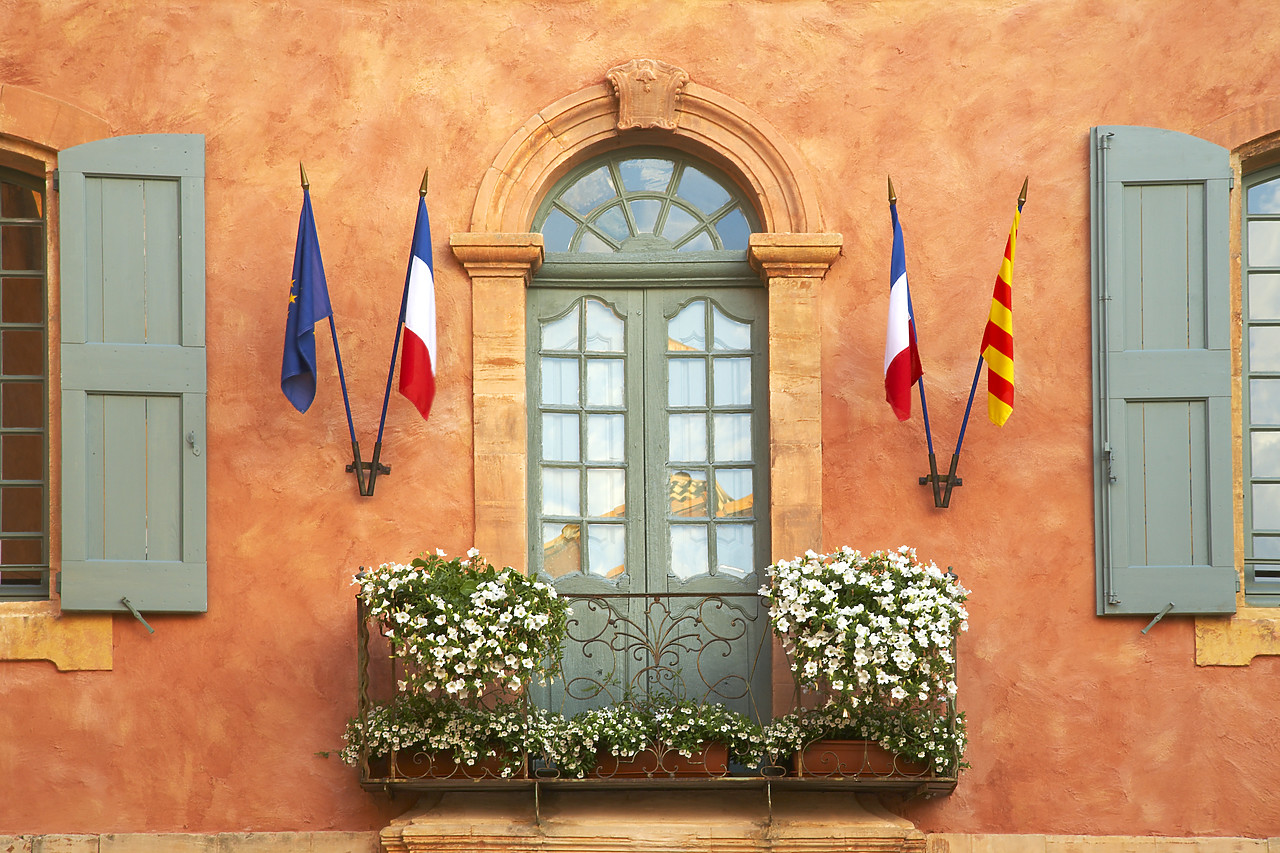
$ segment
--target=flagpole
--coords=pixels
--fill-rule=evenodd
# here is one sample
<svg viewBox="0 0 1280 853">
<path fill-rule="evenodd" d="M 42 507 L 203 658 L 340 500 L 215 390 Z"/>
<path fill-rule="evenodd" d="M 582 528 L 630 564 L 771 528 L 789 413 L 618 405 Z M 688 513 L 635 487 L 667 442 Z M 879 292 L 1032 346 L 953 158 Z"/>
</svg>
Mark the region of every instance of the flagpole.
<svg viewBox="0 0 1280 853">
<path fill-rule="evenodd" d="M 381 450 L 382 439 L 392 386 L 395 368 L 407 306 L 409 279 L 406 277 L 394 340 L 388 375 L 374 453 L 374 468 L 377 468 Z M 425 168 L 420 188 L 420 199 L 425 199 L 427 192 L 428 184 L 429 168 Z M 383 473 L 390 473 L 389 467 L 383 465 Z"/>
<path fill-rule="evenodd" d="M 332 310 L 329 312 L 329 322 L 337 366 L 354 458 L 359 490 L 363 496 L 364 492 L 363 473 L 360 463 L 359 445 L 355 437 L 354 425 L 345 378 L 338 340 Z M 299 165 L 301 186 L 305 193 L 309 193 L 309 182 L 304 166 L 301 161 Z"/>
<path fill-rule="evenodd" d="M 928 413 L 923 380 L 923 376 L 918 380 L 922 412 L 926 433 L 930 473 L 927 478 L 931 485 L 934 494 L 935 506 L 946 506 L 939 502 L 942 498 L 939 484 L 935 454 L 931 437 Z"/>
<path fill-rule="evenodd" d="M 934 494 L 935 505 L 940 505 L 941 495 L 939 488 L 936 463 L 936 458 L 933 445 L 924 384 L 922 374 L 917 381 L 921 403 L 922 417 L 924 423 L 930 468 L 930 476 L 921 479 L 921 484 L 930 483 Z M 897 199 L 891 176 L 887 176 L 888 192 L 888 200 L 891 208 L 895 207 Z M 914 334 L 914 315 L 909 288 L 907 292 L 908 310 L 908 316 L 911 327 L 911 334 Z"/>
<path fill-rule="evenodd" d="M 984 360 L 984 353 L 980 353 L 975 370 L 970 392 L 952 461 L 948 476 L 946 493 L 944 497 L 944 506 L 948 503 L 951 491 L 954 485 L 960 485 L 960 481 L 954 478 L 971 409 Z M 1025 203 L 1029 181 L 1029 175 L 1024 181 L 1018 200 L 1018 212 L 1020 213 Z"/>
</svg>

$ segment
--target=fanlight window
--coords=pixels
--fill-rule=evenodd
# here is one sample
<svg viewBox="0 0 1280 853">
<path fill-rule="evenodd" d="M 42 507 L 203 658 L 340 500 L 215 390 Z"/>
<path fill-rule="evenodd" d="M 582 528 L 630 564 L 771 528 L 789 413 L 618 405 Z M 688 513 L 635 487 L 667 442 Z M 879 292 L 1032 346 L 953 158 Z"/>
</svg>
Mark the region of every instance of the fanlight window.
<svg viewBox="0 0 1280 853">
<path fill-rule="evenodd" d="M 630 151 L 592 160 L 559 184 L 557 194 L 544 203 L 535 220 L 535 229 L 543 233 L 546 252 L 616 253 L 633 252 L 747 250 L 749 234 L 758 229 L 755 213 L 728 179 L 706 165 L 666 152 L 637 153 Z"/>
</svg>

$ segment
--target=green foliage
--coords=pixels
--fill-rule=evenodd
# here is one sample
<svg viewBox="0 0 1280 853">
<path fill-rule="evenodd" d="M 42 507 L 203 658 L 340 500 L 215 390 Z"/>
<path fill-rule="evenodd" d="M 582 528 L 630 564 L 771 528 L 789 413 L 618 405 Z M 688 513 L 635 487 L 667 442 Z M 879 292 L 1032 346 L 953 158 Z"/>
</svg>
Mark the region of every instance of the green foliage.
<svg viewBox="0 0 1280 853">
<path fill-rule="evenodd" d="M 466 768 L 491 757 L 499 760 L 501 775 L 512 775 L 527 762 L 553 768 L 562 776 L 583 777 L 593 770 L 601 753 L 626 759 L 647 751 L 659 756 L 675 751 L 691 759 L 711 743 L 725 743 L 733 760 L 747 767 L 786 765 L 790 755 L 821 739 L 868 739 L 903 757 L 929 762 L 937 773 L 952 774 L 964 766 L 965 720 L 955 712 L 954 634 L 966 628 L 966 590 L 932 564 L 920 564 L 911 548 L 865 555 L 846 547 L 830 554 L 813 554 L 770 566 L 771 582 L 761 591 L 799 684 L 829 697 L 826 705 L 780 716 L 763 726 L 721 704 L 692 702 L 674 695 L 633 697 L 571 717 L 531 706 L 524 689 L 534 677 L 555 673 L 560 665 L 568 608 L 552 586 L 509 568 L 495 569 L 473 549 L 465 558 L 450 559 L 441 552 L 402 564 L 386 564 L 357 577 L 364 605 L 406 668 L 395 699 L 348 723 L 342 760 L 355 765 L 361 757 L 420 752 L 447 756 Z"/>
<path fill-rule="evenodd" d="M 760 591 L 769 605 L 771 624 L 782 643 L 798 685 L 829 698 L 826 708 L 793 714 L 775 721 L 770 751 L 793 749 L 802 743 L 848 730 L 900 754 L 932 761 L 939 769 L 956 767 L 966 745 L 964 721 L 954 710 L 956 683 L 954 644 L 957 633 L 967 629 L 966 589 L 932 563 L 920 563 L 913 548 L 867 553 L 844 547 L 828 554 L 809 552 L 794 560 L 781 560 L 769 568 L 770 583 Z"/>
<path fill-rule="evenodd" d="M 389 563 L 356 576 L 369 617 L 376 621 L 398 657 L 408 663 L 402 690 L 441 694 L 462 699 L 479 697 L 492 688 L 519 691 L 534 678 L 554 670 L 559 660 L 569 606 L 550 584 L 535 580 L 511 568 L 495 568 L 473 549 L 465 558 L 450 559 L 442 552 L 414 559 L 408 565 Z"/>
</svg>

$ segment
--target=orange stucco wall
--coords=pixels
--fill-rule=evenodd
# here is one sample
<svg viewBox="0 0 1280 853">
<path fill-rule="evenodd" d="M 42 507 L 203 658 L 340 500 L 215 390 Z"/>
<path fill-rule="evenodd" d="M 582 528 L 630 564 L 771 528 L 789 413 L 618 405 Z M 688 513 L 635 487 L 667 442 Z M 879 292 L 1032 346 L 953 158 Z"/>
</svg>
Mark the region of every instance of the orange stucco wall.
<svg viewBox="0 0 1280 853">
<path fill-rule="evenodd" d="M 59 673 L 49 662 L 0 662 L 0 833 L 377 829 L 407 804 L 364 792 L 333 755 L 355 701 L 352 573 L 360 566 L 439 547 L 455 553 L 472 545 L 471 300 L 468 279 L 447 248 L 448 234 L 467 229 L 480 178 L 515 130 L 541 107 L 602 80 L 606 68 L 637 56 L 666 60 L 765 117 L 799 153 L 818 186 L 823 230 L 843 233 L 845 249 L 823 284 L 824 544 L 875 548 L 906 543 L 955 570 L 972 590 L 971 629 L 961 643 L 961 702 L 972 726 L 971 767 L 950 798 L 901 807 L 922 829 L 951 833 L 1280 835 L 1280 801 L 1275 797 L 1280 659 L 1264 657 L 1243 668 L 1196 667 L 1193 622 L 1169 618 L 1142 636 L 1143 620 L 1094 617 L 1089 328 L 1088 127 L 1138 123 L 1194 133 L 1280 96 L 1280 32 L 1273 0 L 952 0 L 948 2 L 500 2 L 496 0 L 285 0 L 273 3 L 16 0 L 0 4 L 0 83 L 31 89 L 104 118 L 112 134 L 179 132 L 207 135 L 209 614 L 151 618 L 154 636 L 131 618 L 115 618 L 112 670 Z M 350 449 L 330 345 L 321 342 L 321 393 L 305 417 L 286 405 L 276 380 L 300 194 L 297 161 L 306 163 L 359 436 L 368 453 L 377 426 L 421 172 L 429 166 L 440 325 L 439 395 L 427 424 L 400 397 L 392 400 L 383 444 L 392 472 L 364 499 L 343 469 Z M 938 511 L 915 479 L 928 468 L 919 418 L 899 425 L 882 399 L 881 370 L 888 264 L 885 173 L 896 181 L 936 442 L 944 463 L 956 438 L 997 266 L 1023 176 L 1031 176 L 1015 271 L 1018 408 L 1001 431 L 974 414 L 951 507 Z"/>
</svg>

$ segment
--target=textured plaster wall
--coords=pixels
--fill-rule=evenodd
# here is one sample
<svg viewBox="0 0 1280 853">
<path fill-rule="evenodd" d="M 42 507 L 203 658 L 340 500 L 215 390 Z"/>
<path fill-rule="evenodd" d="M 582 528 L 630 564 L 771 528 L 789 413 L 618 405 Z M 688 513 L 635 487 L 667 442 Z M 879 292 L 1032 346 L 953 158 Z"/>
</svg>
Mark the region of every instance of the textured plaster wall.
<svg viewBox="0 0 1280 853">
<path fill-rule="evenodd" d="M 957 572 L 972 591 L 972 631 L 961 640 L 961 700 L 972 726 L 971 768 L 950 798 L 900 807 L 925 830 L 964 833 L 1274 836 L 1280 824 L 1275 778 L 1279 660 L 1264 657 L 1243 668 L 1196 668 L 1192 622 L 1169 618 L 1143 637 L 1143 620 L 1093 616 L 1087 136 L 1091 124 L 1148 124 L 1193 133 L 1225 115 L 1280 96 L 1280 34 L 1271 0 L 960 0 L 956 2 L 338 2 L 95 2 L 0 0 L 0 84 L 23 86 L 103 116 L 115 134 L 182 132 L 208 136 L 209 614 L 150 618 L 155 635 L 130 618 L 115 618 L 113 670 L 62 674 L 47 662 L 0 662 L 0 833 L 376 830 L 408 803 L 363 793 L 332 752 L 354 701 L 352 573 L 362 564 L 472 544 L 470 291 L 445 242 L 468 223 L 478 181 L 513 131 L 544 105 L 601 80 L 607 67 L 637 56 L 666 60 L 764 116 L 798 149 L 818 183 L 824 229 L 844 234 L 844 251 L 823 285 L 825 545 L 910 545 Z M 321 394 L 305 417 L 286 406 L 276 381 L 297 214 L 297 161 L 306 162 L 360 440 L 372 449 L 422 169 L 429 166 L 440 323 L 439 397 L 427 424 L 399 397 L 389 411 L 383 455 L 394 471 L 363 499 L 343 469 L 350 450 L 330 346 L 321 342 Z M 887 171 L 897 187 L 936 440 L 944 464 L 958 429 L 1000 254 L 1023 176 L 1032 177 L 1014 280 L 1018 405 L 1003 431 L 974 416 L 950 510 L 936 510 L 915 479 L 927 469 L 920 418 L 899 425 L 882 399 L 881 368 L 888 260 Z"/>
</svg>

